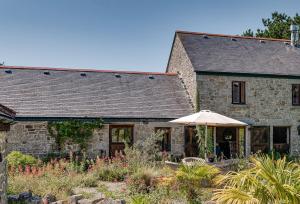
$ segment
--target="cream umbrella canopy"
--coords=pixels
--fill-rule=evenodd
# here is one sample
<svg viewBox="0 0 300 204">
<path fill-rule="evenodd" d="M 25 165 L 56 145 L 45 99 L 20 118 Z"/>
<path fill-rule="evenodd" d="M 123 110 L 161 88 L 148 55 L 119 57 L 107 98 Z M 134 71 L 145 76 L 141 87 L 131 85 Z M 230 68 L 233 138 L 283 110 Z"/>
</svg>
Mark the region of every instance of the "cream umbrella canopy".
<svg viewBox="0 0 300 204">
<path fill-rule="evenodd" d="M 205 127 L 205 139 L 204 144 L 205 142 L 205 159 L 207 156 L 207 128 L 208 126 L 223 127 L 241 127 L 249 125 L 245 123 L 217 113 L 213 112 L 209 110 L 202 110 L 202 111 L 186 116 L 170 121 L 170 122 L 175 123 L 189 125 L 204 125 Z"/>
</svg>

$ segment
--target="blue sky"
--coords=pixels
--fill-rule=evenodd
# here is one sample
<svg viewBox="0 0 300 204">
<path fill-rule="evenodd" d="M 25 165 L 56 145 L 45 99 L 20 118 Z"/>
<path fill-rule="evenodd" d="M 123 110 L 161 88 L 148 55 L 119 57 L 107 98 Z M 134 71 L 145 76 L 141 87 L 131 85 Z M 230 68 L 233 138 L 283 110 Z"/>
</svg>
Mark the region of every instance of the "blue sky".
<svg viewBox="0 0 300 204">
<path fill-rule="evenodd" d="M 240 34 L 248 28 L 254 29 L 262 27 L 261 18 L 270 16 L 271 12 L 275 11 L 284 12 L 290 15 L 300 12 L 300 0 L 254 0 L 250 1 L 234 0 L 185 0 L 89 0 L 0 0 L 0 61 L 4 61 L 6 65 L 65 67 L 147 71 L 164 71 L 166 66 L 175 30 L 184 30 L 214 33 L 235 34 Z"/>
</svg>

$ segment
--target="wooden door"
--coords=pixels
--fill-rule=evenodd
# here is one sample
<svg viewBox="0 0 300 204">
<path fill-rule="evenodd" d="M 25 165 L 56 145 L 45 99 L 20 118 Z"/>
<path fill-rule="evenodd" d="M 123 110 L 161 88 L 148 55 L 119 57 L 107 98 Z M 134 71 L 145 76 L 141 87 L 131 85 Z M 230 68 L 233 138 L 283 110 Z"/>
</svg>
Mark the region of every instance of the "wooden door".
<svg viewBox="0 0 300 204">
<path fill-rule="evenodd" d="M 109 131 L 109 144 L 110 156 L 115 156 L 116 151 L 117 152 L 121 152 L 124 153 L 125 145 L 126 142 L 128 145 L 132 145 L 133 143 L 133 125 L 111 125 Z"/>
</svg>

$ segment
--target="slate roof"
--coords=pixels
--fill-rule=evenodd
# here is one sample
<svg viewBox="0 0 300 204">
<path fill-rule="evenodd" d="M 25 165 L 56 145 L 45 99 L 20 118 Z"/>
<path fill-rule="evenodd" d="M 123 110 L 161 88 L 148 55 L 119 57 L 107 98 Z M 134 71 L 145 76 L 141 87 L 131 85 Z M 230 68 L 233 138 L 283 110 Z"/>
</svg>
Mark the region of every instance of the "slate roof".
<svg viewBox="0 0 300 204">
<path fill-rule="evenodd" d="M 92 118 L 96 117 L 107 118 L 177 118 L 192 113 L 192 107 L 181 82 L 178 78 L 176 74 L 168 73 L 121 72 L 117 71 L 86 70 L 16 67 L 2 66 L 0 69 L 0 103 L 16 111 L 18 117 L 85 117 Z"/>
<path fill-rule="evenodd" d="M 176 33 L 181 41 L 193 66 L 195 71 L 215 72 L 238 73 L 260 74 L 281 75 L 289 75 L 300 76 L 300 48 L 292 47 L 289 40 L 246 37 L 214 34 L 202 33 L 197 33 L 182 31 L 177 31 Z"/>
</svg>

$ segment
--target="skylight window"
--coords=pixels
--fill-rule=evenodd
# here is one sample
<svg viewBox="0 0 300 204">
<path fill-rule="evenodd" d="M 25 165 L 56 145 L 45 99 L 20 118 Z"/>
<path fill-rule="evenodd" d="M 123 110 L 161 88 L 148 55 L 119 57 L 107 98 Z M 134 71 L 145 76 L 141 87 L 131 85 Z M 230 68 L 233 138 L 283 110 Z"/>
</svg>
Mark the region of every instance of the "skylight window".
<svg viewBox="0 0 300 204">
<path fill-rule="evenodd" d="M 5 70 L 5 73 L 10 74 L 12 74 L 12 71 L 10 70 Z"/>
<path fill-rule="evenodd" d="M 46 71 L 45 70 L 44 75 L 50 75 L 50 72 Z"/>
<path fill-rule="evenodd" d="M 151 75 L 147 78 L 151 79 L 155 79 L 153 75 Z"/>
<path fill-rule="evenodd" d="M 119 74 L 115 74 L 116 79 L 117 78 L 121 78 L 121 75 Z"/>
<path fill-rule="evenodd" d="M 87 76 L 86 73 L 81 73 L 80 76 L 85 77 Z"/>
</svg>

